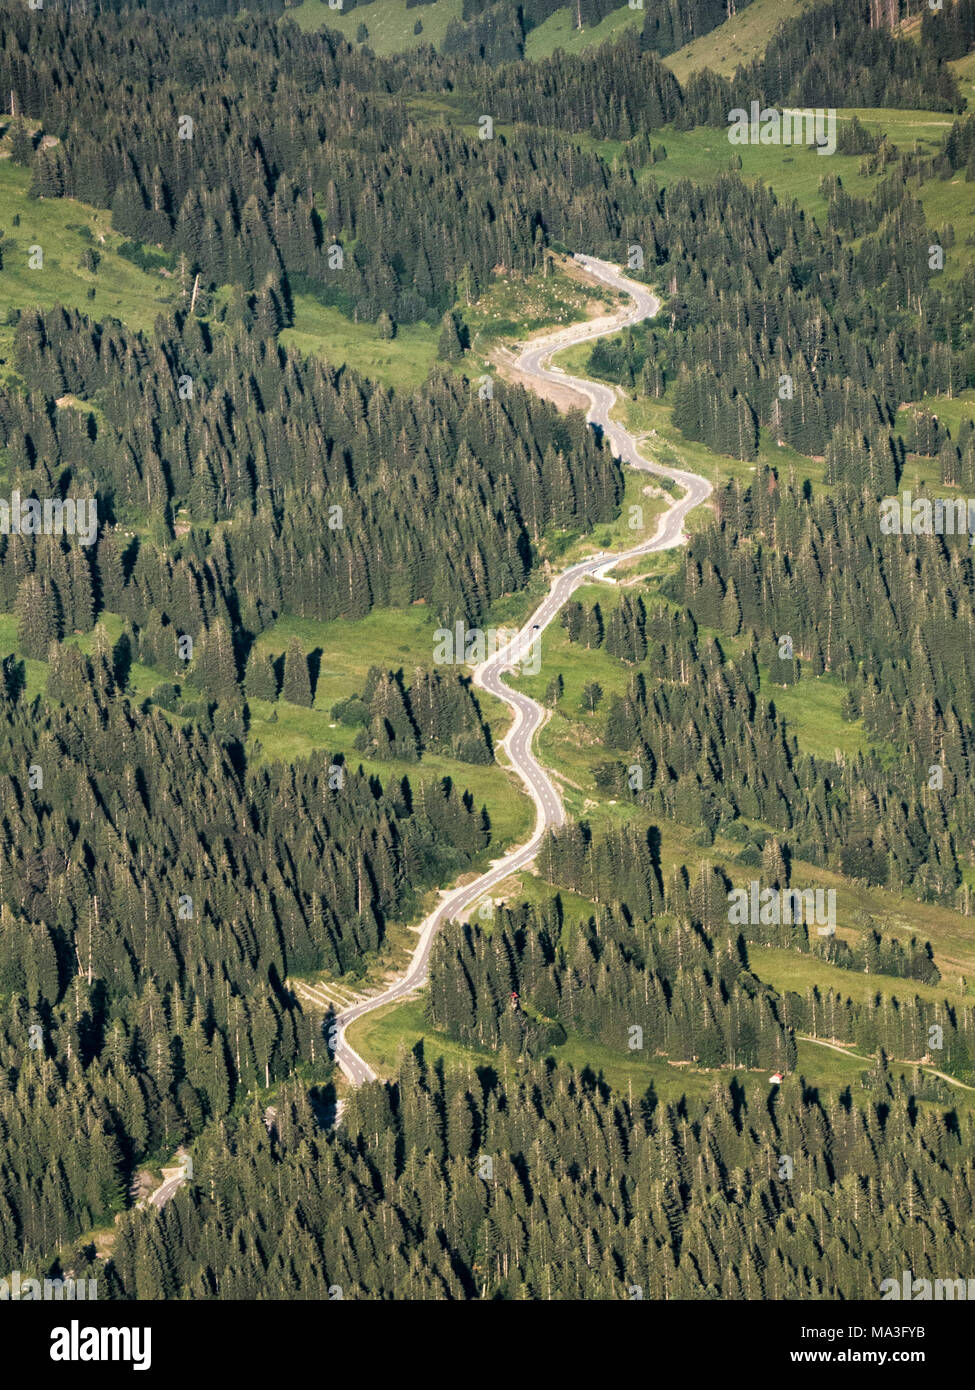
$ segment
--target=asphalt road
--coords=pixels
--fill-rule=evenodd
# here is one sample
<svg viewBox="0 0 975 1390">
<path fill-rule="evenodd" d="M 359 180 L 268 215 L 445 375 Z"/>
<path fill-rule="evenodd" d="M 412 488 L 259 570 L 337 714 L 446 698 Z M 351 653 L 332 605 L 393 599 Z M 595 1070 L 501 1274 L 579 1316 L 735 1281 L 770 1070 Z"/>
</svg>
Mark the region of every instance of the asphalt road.
<svg viewBox="0 0 975 1390">
<path fill-rule="evenodd" d="M 162 1169 L 163 1181 L 159 1187 L 147 1197 L 149 1204 L 160 1209 L 173 1197 L 189 1176 L 187 1164 L 188 1155 L 185 1150 L 181 1149 L 177 1151 L 177 1157 L 183 1160 L 179 1166 Z"/>
<path fill-rule="evenodd" d="M 182 1174 L 167 1179 L 151 1194 L 148 1200 L 151 1205 L 160 1208 L 173 1196 L 186 1179 Z"/>
<path fill-rule="evenodd" d="M 475 881 L 445 893 L 435 910 L 421 925 L 418 943 L 407 972 L 386 990 L 349 1008 L 336 1018 L 335 1057 L 344 1074 L 355 1085 L 375 1079 L 375 1073 L 346 1041 L 347 1026 L 365 1014 L 412 993 L 425 981 L 432 942 L 440 927 L 534 859 L 549 829 L 563 825 L 565 816 L 559 792 L 532 751 L 533 736 L 546 715 L 542 705 L 505 685 L 503 675 L 528 657 L 532 645 L 582 582 L 594 577 L 605 577 L 620 561 L 681 544 L 685 515 L 711 493 L 711 483 L 694 474 L 651 463 L 640 455 L 635 438 L 609 417 L 617 396 L 612 387 L 551 370 L 546 364 L 552 352 L 611 333 L 655 315 L 661 302 L 645 287 L 626 278 L 616 267 L 586 255 L 574 257 L 595 277 L 631 296 L 629 306 L 588 324 L 574 325 L 531 342 L 522 349 L 515 365 L 528 376 L 574 387 L 591 402 L 586 418 L 604 433 L 614 454 L 630 466 L 678 482 L 686 493 L 661 516 L 654 537 L 627 551 L 611 555 L 600 553 L 570 567 L 553 581 L 550 591 L 522 629 L 509 643 L 474 670 L 473 683 L 504 701 L 514 711 L 513 723 L 501 745 L 536 805 L 536 826 L 529 842 L 509 852 Z"/>
</svg>

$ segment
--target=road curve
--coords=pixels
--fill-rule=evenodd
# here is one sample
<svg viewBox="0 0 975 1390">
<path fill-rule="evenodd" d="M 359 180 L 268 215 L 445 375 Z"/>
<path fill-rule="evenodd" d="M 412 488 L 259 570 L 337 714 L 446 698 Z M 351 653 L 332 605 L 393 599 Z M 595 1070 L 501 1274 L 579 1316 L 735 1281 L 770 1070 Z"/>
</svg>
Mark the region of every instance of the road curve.
<svg viewBox="0 0 975 1390">
<path fill-rule="evenodd" d="M 514 712 L 513 722 L 501 745 L 536 805 L 536 825 L 529 841 L 506 854 L 476 880 L 447 892 L 420 927 L 418 943 L 407 972 L 384 992 L 357 1003 L 337 1016 L 334 1042 L 335 1058 L 347 1078 L 355 1085 L 377 1079 L 373 1070 L 350 1046 L 345 1035 L 348 1026 L 363 1015 L 413 992 L 425 981 L 433 939 L 441 926 L 535 858 L 549 829 L 565 823 L 565 813 L 558 790 L 532 751 L 533 737 L 546 715 L 543 707 L 523 693 L 508 688 L 502 677 L 530 655 L 531 648 L 577 587 L 588 579 L 605 577 L 620 561 L 681 544 L 685 515 L 709 495 L 712 484 L 693 473 L 663 467 L 641 457 L 634 437 L 609 416 L 617 395 L 611 387 L 551 369 L 546 365 L 553 352 L 615 332 L 655 315 L 661 302 L 644 286 L 625 277 L 616 267 L 590 256 L 576 255 L 575 260 L 597 279 L 629 296 L 629 305 L 601 319 L 563 329 L 524 345 L 515 364 L 525 376 L 573 387 L 590 401 L 587 420 L 602 431 L 616 456 L 632 467 L 670 479 L 686 490 L 660 518 L 654 537 L 622 553 L 600 553 L 575 564 L 554 579 L 550 591 L 520 631 L 501 649 L 473 670 L 473 683 L 504 701 Z"/>
</svg>

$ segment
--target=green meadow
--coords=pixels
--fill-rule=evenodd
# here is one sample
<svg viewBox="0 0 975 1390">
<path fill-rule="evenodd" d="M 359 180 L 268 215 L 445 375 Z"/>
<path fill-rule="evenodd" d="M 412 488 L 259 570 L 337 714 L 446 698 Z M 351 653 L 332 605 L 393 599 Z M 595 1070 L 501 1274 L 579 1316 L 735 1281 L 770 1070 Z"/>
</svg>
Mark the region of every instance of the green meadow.
<svg viewBox="0 0 975 1390">
<path fill-rule="evenodd" d="M 613 291 L 596 286 L 580 278 L 569 258 L 554 253 L 548 260 L 547 272 L 530 276 L 499 270 L 473 303 L 460 303 L 457 308 L 470 333 L 472 351 L 484 351 L 507 339 L 525 339 L 535 333 L 583 321 L 614 305 L 619 298 Z"/>
<path fill-rule="evenodd" d="M 903 432 L 907 429 L 912 407 L 929 412 L 945 423 L 954 435 L 966 420 L 975 419 L 975 389 L 969 388 L 950 398 L 942 396 L 922 396 L 909 407 L 902 409 L 898 415 L 895 428 Z M 936 462 L 929 459 L 917 459 L 917 463 L 930 466 L 930 476 L 924 476 L 929 485 L 934 484 L 941 486 Z M 917 456 L 909 456 L 914 460 Z"/>
<path fill-rule="evenodd" d="M 309 32 L 324 27 L 339 31 L 349 42 L 356 42 L 360 24 L 367 28 L 366 45 L 381 56 L 409 52 L 427 43 L 440 50 L 450 21 L 462 18 L 462 0 L 441 0 L 408 8 L 405 0 L 381 0 L 346 11 L 341 7 L 332 8 L 325 0 L 305 0 L 286 9 L 281 22 L 293 22 Z M 663 60 L 682 82 L 692 72 L 707 67 L 730 77 L 738 65 L 760 55 L 776 26 L 810 5 L 814 0 L 753 0 L 752 4 L 708 34 L 689 43 Z M 559 49 L 573 55 L 615 40 L 628 29 L 641 29 L 645 11 L 623 2 L 597 24 L 578 26 L 575 3 L 565 4 L 527 34 L 525 42 L 525 57 L 530 60 L 545 59 Z M 414 32 L 417 19 L 423 24 L 419 36 Z"/>
<path fill-rule="evenodd" d="M 46 692 L 48 666 L 46 662 L 22 657 L 19 648 L 16 617 L 12 614 L 0 614 L 0 660 L 11 655 L 24 662 L 25 694 L 29 700 Z M 132 696 L 141 699 L 148 698 L 154 688 L 170 679 L 166 672 L 134 661 L 129 668 L 128 686 Z M 98 620 L 114 644 L 128 627 L 121 615 L 103 611 Z M 76 647 L 86 653 L 90 653 L 94 640 L 94 630 L 84 634 L 70 634 L 64 638 L 64 645 Z"/>
<path fill-rule="evenodd" d="M 581 53 L 592 47 L 618 39 L 623 32 L 630 28 L 642 26 L 643 14 L 640 9 L 631 9 L 625 2 L 607 15 L 596 25 L 579 28 L 574 4 L 558 10 L 542 23 L 528 33 L 525 43 L 525 58 L 531 60 L 539 60 L 550 56 L 558 49 L 570 54 Z"/>
<path fill-rule="evenodd" d="M 846 688 L 839 679 L 826 673 L 816 678 L 803 667 L 799 683 L 788 686 L 773 683 L 769 669 L 760 666 L 763 692 L 788 722 L 789 730 L 796 735 L 801 751 L 823 759 L 833 759 L 838 754 L 845 759 L 867 751 L 870 741 L 860 721 L 845 721 L 841 712 Z"/>
<path fill-rule="evenodd" d="M 914 980 L 850 970 L 829 964 L 815 957 L 780 948 L 751 945 L 748 949 L 749 964 L 756 974 L 780 993 L 791 991 L 801 994 L 814 987 L 824 992 L 828 989 L 860 1002 L 868 1001 L 878 994 L 908 1002 L 916 997 L 936 1004 L 946 1000 L 952 1007 L 971 1006 L 971 1000 L 953 988 L 944 984 L 931 985 Z"/>
<path fill-rule="evenodd" d="M 741 10 L 709 33 L 694 40 L 663 60 L 682 84 L 691 73 L 706 68 L 728 77 L 733 76 L 736 68 L 762 55 L 771 35 L 780 24 L 794 17 L 812 4 L 815 0 L 752 0 L 751 4 Z"/>
<path fill-rule="evenodd" d="M 611 1047 L 571 1030 L 565 1041 L 548 1052 L 549 1058 L 638 1099 L 650 1090 L 662 1104 L 677 1104 L 683 1096 L 706 1099 L 716 1083 L 734 1078 L 752 1101 L 771 1094 L 767 1069 L 747 1071 L 726 1068 L 704 1069 L 692 1064 L 670 1062 L 666 1057 Z M 454 1040 L 430 1024 L 422 995 L 384 1006 L 351 1024 L 347 1034 L 350 1045 L 370 1062 L 380 1076 L 393 1076 L 402 1057 L 419 1046 L 427 1063 L 465 1074 L 486 1067 L 502 1073 L 520 1070 L 523 1059 Z M 749 953 L 754 971 L 775 988 L 802 990 L 811 985 L 836 988 L 853 997 L 865 997 L 873 989 L 908 1001 L 916 993 L 924 998 L 957 1000 L 937 988 L 878 976 L 861 976 L 803 957 L 753 946 Z M 792 1088 L 799 1084 L 820 1086 L 834 1093 L 849 1087 L 854 1098 L 866 1102 L 861 1080 L 872 1063 L 853 1048 L 844 1051 L 821 1041 L 799 1038 L 796 1071 L 775 1094 L 786 1104 Z M 970 1105 L 970 1094 L 962 1088 L 952 1089 L 952 1100 Z M 911 1068 L 891 1061 L 892 1075 L 909 1076 Z M 785 963 L 775 958 L 790 957 Z"/>
<path fill-rule="evenodd" d="M 313 353 L 322 357 L 335 367 L 346 365 L 371 378 L 402 389 L 412 389 L 422 384 L 437 357 L 437 347 L 440 330 L 426 323 L 397 326 L 395 336 L 389 340 L 382 339 L 375 323 L 355 323 L 335 307 L 321 304 L 311 296 L 299 294 L 294 297 L 294 325 L 282 331 L 279 337 L 283 346 L 295 348 L 307 356 Z"/>
<path fill-rule="evenodd" d="M 957 79 L 962 93 L 968 100 L 970 109 L 975 103 L 975 51 L 960 59 L 952 60 L 949 64 Z"/>
<path fill-rule="evenodd" d="M 324 27 L 338 31 L 350 42 L 355 42 L 360 25 L 365 24 L 369 35 L 365 43 L 376 55 L 385 56 L 409 51 L 421 46 L 431 44 L 440 49 L 449 21 L 462 17 L 462 0 L 438 0 L 434 3 L 407 8 L 406 0 L 379 0 L 375 3 L 360 5 L 346 13 L 340 8 L 333 8 L 322 0 L 304 0 L 301 4 L 286 9 L 282 22 L 292 21 L 304 30 L 313 31 Z M 416 36 L 414 30 L 418 19 L 422 25 L 422 32 Z"/>
<path fill-rule="evenodd" d="M 256 647 L 278 656 L 296 636 L 307 653 L 321 651 L 321 663 L 312 709 L 283 702 L 248 701 L 251 712 L 250 739 L 264 757 L 289 761 L 319 749 L 343 754 L 353 768 L 361 765 L 387 785 L 395 778 L 450 777 L 457 786 L 470 791 L 477 805 L 487 807 L 492 829 L 492 853 L 496 853 L 500 843 L 510 843 L 527 834 L 533 819 L 533 808 L 519 781 L 500 764 L 474 765 L 426 753 L 418 763 L 365 759 L 352 745 L 357 730 L 334 722 L 330 712 L 335 704 L 362 690 L 370 666 L 403 671 L 408 686 L 417 667 L 431 667 L 437 622 L 423 605 L 404 610 L 378 609 L 355 623 L 283 617 L 258 637 Z M 496 743 L 506 732 L 509 720 L 507 707 L 483 691 L 477 697 Z"/>
<path fill-rule="evenodd" d="M 618 1091 L 640 1098 L 651 1089 L 661 1103 L 678 1103 L 682 1096 L 707 1099 L 718 1079 L 735 1078 L 750 1096 L 758 1097 L 769 1090 L 768 1071 L 704 1070 L 689 1064 L 673 1064 L 664 1057 L 612 1048 L 572 1031 L 563 1043 L 546 1054 L 558 1063 L 600 1079 Z M 470 1074 L 477 1068 L 489 1067 L 497 1071 L 518 1070 L 520 1059 L 455 1041 L 428 1023 L 423 998 L 413 998 L 382 1007 L 354 1022 L 347 1030 L 348 1043 L 371 1063 L 382 1077 L 394 1075 L 399 1059 L 419 1044 L 428 1065 L 441 1060 L 446 1068 Z M 816 1067 L 816 1079 L 824 1082 L 845 1068 L 843 1080 L 846 1085 L 864 1069 L 862 1061 L 854 1067 L 838 1054 L 826 1054 L 820 1059 L 810 1045 L 807 1054 Z"/>
<path fill-rule="evenodd" d="M 866 197 L 876 190 L 884 175 L 861 173 L 862 156 L 836 153 L 826 157 L 805 146 L 731 144 L 724 129 L 701 127 L 685 131 L 663 126 L 653 132 L 653 143 L 664 145 L 668 158 L 639 170 L 639 179 L 663 187 L 683 178 L 705 184 L 732 170 L 741 159 L 740 177 L 747 181 L 761 181 L 773 189 L 781 203 L 795 202 L 824 227 L 829 203 L 819 188 L 824 177 L 835 174 L 852 197 Z M 909 186 L 922 205 L 930 227 L 936 232 L 949 223 L 955 231 L 956 245 L 945 253 L 945 275 L 959 276 L 973 255 L 965 240 L 975 231 L 975 199 L 962 171 L 950 179 L 909 180 Z M 874 134 L 884 134 L 903 153 L 935 154 L 957 117 L 941 112 L 840 107 L 836 112 L 838 127 L 855 117 Z M 590 142 L 610 162 L 621 147 L 615 142 Z M 762 2 L 755 0 L 743 18 Z"/>
<path fill-rule="evenodd" d="M 306 652 L 323 652 L 313 708 L 304 708 L 285 701 L 250 700 L 249 750 L 254 758 L 289 761 L 321 751 L 344 755 L 351 767 L 362 766 L 386 786 L 405 776 L 412 780 L 449 777 L 460 789 L 470 791 L 476 805 L 487 809 L 492 832 L 491 854 L 527 835 L 533 823 L 533 808 L 519 781 L 502 764 L 474 765 L 430 754 L 412 763 L 363 758 L 353 747 L 355 730 L 335 723 L 329 713 L 334 704 L 361 690 L 370 665 L 403 670 L 408 684 L 416 665 L 431 666 L 434 621 L 417 610 L 377 610 L 357 624 L 283 618 L 261 635 L 256 645 L 277 656 L 285 651 L 292 636 L 297 636 Z M 20 657 L 15 616 L 0 613 L 0 659 L 10 654 L 24 660 L 26 698 L 44 695 L 47 679 L 47 663 Z M 128 687 L 132 699 L 148 699 L 155 688 L 172 680 L 164 671 L 134 662 L 129 670 Z M 483 691 L 477 695 L 496 742 L 503 736 L 509 721 L 507 707 Z M 127 627 L 120 615 L 106 613 L 99 618 L 114 643 Z M 89 653 L 94 639 L 94 632 L 69 636 L 64 641 Z M 184 699 L 202 698 L 192 685 L 183 687 Z"/>
<path fill-rule="evenodd" d="M 158 314 L 170 312 L 178 301 L 178 280 L 155 273 L 147 273 L 117 253 L 125 238 L 111 230 L 111 213 L 68 199 L 33 199 L 26 197 L 32 174 L 7 158 L 0 158 L 0 213 L 3 307 L 15 310 L 38 305 L 47 307 L 57 304 L 82 311 L 95 318 L 115 317 L 138 329 L 149 330 Z M 0 319 L 0 371 L 9 371 L 14 328 Z M 94 273 L 78 264 L 85 250 L 95 250 L 101 258 Z M 30 268 L 30 247 L 40 246 L 44 258 L 40 269 Z"/>
</svg>

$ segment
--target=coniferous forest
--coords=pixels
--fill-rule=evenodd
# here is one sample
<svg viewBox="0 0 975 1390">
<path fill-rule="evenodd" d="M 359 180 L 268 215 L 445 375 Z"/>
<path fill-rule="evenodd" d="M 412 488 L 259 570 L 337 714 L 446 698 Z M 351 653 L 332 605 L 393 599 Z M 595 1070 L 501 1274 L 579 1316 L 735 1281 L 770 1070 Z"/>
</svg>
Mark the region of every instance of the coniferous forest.
<svg viewBox="0 0 975 1390">
<path fill-rule="evenodd" d="M 907 1270 L 936 1301 L 975 1292 L 975 1 L 808 0 L 779 15 L 765 0 L 421 0 L 93 1 L 0 3 L 0 1280 L 94 1281 L 117 1322 L 126 1303 L 565 1300 L 803 1304 L 874 1301 Z M 784 142 L 761 122 L 794 107 L 831 114 L 833 147 Z M 493 656 L 498 632 L 537 636 L 537 663 Z M 753 113 L 749 140 L 729 139 L 734 110 Z"/>
</svg>

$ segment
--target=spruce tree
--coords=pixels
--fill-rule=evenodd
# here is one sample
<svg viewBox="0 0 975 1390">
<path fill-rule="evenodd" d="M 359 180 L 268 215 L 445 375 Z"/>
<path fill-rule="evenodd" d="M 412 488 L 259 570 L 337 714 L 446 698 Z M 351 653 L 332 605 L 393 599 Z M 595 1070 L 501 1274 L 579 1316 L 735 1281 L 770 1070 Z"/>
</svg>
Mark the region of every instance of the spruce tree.
<svg viewBox="0 0 975 1390">
<path fill-rule="evenodd" d="M 296 636 L 290 640 L 286 654 L 281 693 L 282 699 L 296 705 L 312 707 L 312 692 L 309 671 L 308 660 L 300 642 Z"/>
<path fill-rule="evenodd" d="M 245 693 L 249 698 L 274 701 L 278 698 L 277 680 L 271 654 L 254 646 L 249 655 L 245 672 Z"/>
<path fill-rule="evenodd" d="M 11 158 L 14 163 L 26 167 L 30 165 L 34 152 L 34 143 L 23 121 L 19 121 L 14 128 L 11 138 Z"/>
<path fill-rule="evenodd" d="M 15 608 L 18 645 L 23 656 L 39 661 L 46 660 L 50 643 L 61 636 L 56 600 L 49 584 L 38 574 L 30 574 L 23 580 L 18 591 Z"/>
<path fill-rule="evenodd" d="M 463 356 L 464 349 L 457 315 L 449 310 L 443 317 L 441 325 L 441 332 L 438 344 L 438 358 L 452 362 L 458 360 Z"/>
</svg>

